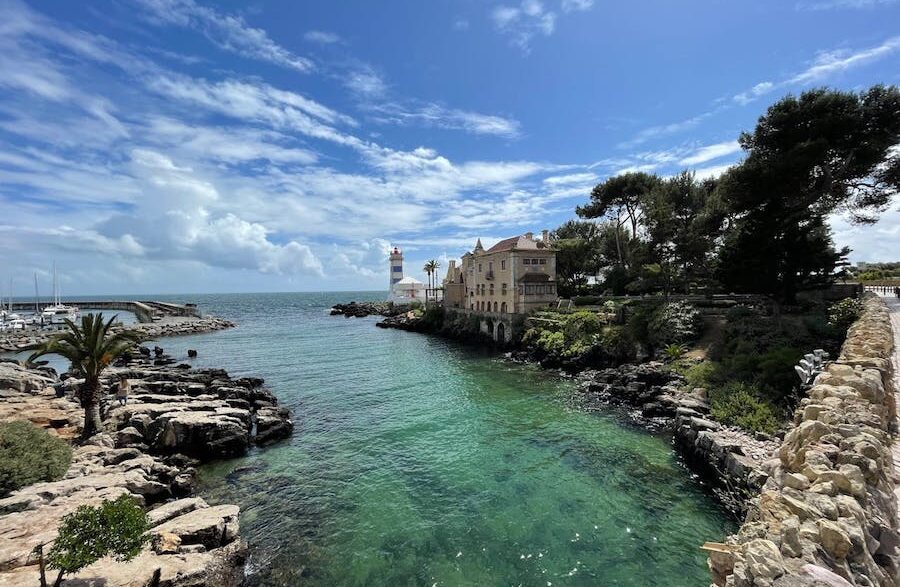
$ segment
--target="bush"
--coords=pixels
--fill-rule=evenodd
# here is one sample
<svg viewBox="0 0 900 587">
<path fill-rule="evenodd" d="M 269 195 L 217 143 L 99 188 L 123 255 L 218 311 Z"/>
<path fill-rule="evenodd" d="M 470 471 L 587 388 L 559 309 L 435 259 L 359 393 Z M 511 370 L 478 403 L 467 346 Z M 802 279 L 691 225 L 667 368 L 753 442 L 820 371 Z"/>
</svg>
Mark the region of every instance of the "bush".
<svg viewBox="0 0 900 587">
<path fill-rule="evenodd" d="M 685 347 L 680 344 L 669 344 L 663 351 L 666 358 L 671 361 L 674 361 L 682 357 L 686 351 Z"/>
<path fill-rule="evenodd" d="M 72 448 L 64 441 L 51 435 L 42 429 L 27 421 L 0 422 L 0 496 L 25 486 L 42 481 L 53 481 L 62 478 L 69 466 L 72 456 Z"/>
<path fill-rule="evenodd" d="M 104 500 L 99 507 L 79 506 L 76 511 L 64 517 L 57 536 L 47 557 L 48 567 L 58 569 L 61 575 L 74 573 L 108 555 L 112 555 L 121 562 L 130 560 L 137 556 L 148 539 L 149 522 L 146 514 L 134 498 L 126 494 L 113 501 Z"/>
<path fill-rule="evenodd" d="M 692 305 L 684 302 L 672 302 L 662 306 L 655 311 L 648 324 L 648 337 L 651 343 L 658 346 L 685 343 L 697 337 L 702 327 L 702 318 L 699 310 Z"/>
<path fill-rule="evenodd" d="M 758 397 L 752 388 L 742 383 L 733 383 L 722 388 L 714 390 L 710 393 L 711 401 L 711 416 L 722 424 L 736 426 L 751 432 L 762 432 L 773 435 L 777 430 L 779 425 L 779 420 L 772 405 Z"/>
<path fill-rule="evenodd" d="M 853 324 L 859 316 L 863 308 L 863 304 L 861 299 L 849 298 L 831 304 L 828 309 L 828 323 L 845 331 Z"/>
</svg>

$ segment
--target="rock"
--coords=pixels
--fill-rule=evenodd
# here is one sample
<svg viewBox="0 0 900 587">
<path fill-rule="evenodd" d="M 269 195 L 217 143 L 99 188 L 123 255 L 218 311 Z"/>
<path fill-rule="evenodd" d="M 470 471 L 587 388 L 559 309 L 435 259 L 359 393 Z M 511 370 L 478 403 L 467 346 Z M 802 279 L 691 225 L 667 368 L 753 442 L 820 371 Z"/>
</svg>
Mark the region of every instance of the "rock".
<svg viewBox="0 0 900 587">
<path fill-rule="evenodd" d="M 258 410 L 256 414 L 256 435 L 254 439 L 255 443 L 260 445 L 272 442 L 288 437 L 293 432 L 293 423 L 290 417 L 290 412 L 285 407 L 263 407 Z"/>
<path fill-rule="evenodd" d="M 838 524 L 828 520 L 821 519 L 818 522 L 819 533 L 822 546 L 829 554 L 837 559 L 842 559 L 846 558 L 852 545 L 851 540 L 844 531 Z"/>
<path fill-rule="evenodd" d="M 194 510 L 209 507 L 203 499 L 195 497 L 180 499 L 166 503 L 149 511 L 147 515 L 151 526 L 157 526 L 173 518 L 178 517 Z"/>
<path fill-rule="evenodd" d="M 135 427 L 130 426 L 120 430 L 116 434 L 116 446 L 125 447 L 137 444 L 142 444 L 144 440 L 143 434 Z"/>
<path fill-rule="evenodd" d="M 165 532 L 154 535 L 152 543 L 153 550 L 158 554 L 169 554 L 178 552 L 181 545 L 181 538 L 176 534 L 169 532 Z"/>
<path fill-rule="evenodd" d="M 783 560 L 780 552 L 775 543 L 769 540 L 761 539 L 756 539 L 747 543 L 744 553 L 746 563 L 752 577 L 766 579 L 774 579 L 784 574 L 785 570 Z"/>
<path fill-rule="evenodd" d="M 781 551 L 783 555 L 790 557 L 800 557 L 803 553 L 800 537 L 800 525 L 798 517 L 790 517 L 782 522 L 781 543 Z"/>
<path fill-rule="evenodd" d="M 782 481 L 785 486 L 800 490 L 806 490 L 810 485 L 810 481 L 806 476 L 796 473 L 787 473 L 784 477 Z"/>
<path fill-rule="evenodd" d="M 197 509 L 172 519 L 152 529 L 150 534 L 159 535 L 170 533 L 177 535 L 180 539 L 182 544 L 201 544 L 208 549 L 214 549 L 232 542 L 237 536 L 239 528 L 239 508 L 235 505 L 221 505 Z"/>
</svg>

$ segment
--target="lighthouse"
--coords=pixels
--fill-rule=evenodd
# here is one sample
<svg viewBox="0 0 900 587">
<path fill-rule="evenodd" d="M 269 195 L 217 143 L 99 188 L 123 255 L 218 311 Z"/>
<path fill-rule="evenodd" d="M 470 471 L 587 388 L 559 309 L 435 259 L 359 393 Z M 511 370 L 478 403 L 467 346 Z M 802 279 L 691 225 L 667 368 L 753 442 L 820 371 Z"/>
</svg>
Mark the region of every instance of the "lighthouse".
<svg viewBox="0 0 900 587">
<path fill-rule="evenodd" d="M 403 279 L 403 256 L 401 250 L 395 246 L 390 253 L 390 289 L 392 289 L 394 285 Z"/>
</svg>

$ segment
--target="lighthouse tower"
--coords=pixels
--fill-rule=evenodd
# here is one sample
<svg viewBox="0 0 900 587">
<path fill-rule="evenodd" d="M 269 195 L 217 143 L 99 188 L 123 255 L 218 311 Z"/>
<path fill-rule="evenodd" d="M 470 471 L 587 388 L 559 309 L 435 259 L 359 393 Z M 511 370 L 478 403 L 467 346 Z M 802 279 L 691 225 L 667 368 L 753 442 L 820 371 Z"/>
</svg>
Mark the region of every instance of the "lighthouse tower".
<svg viewBox="0 0 900 587">
<path fill-rule="evenodd" d="M 390 289 L 404 277 L 403 272 L 403 256 L 401 250 L 395 246 L 390 253 Z"/>
</svg>

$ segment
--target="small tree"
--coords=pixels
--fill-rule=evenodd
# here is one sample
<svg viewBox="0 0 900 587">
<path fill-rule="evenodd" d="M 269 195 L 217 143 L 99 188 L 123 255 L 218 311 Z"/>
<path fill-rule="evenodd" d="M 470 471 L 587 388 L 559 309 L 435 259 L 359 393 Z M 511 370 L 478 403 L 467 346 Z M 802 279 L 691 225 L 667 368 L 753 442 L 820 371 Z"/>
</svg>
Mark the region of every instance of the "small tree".
<svg viewBox="0 0 900 587">
<path fill-rule="evenodd" d="M 104 323 L 103 313 L 84 315 L 80 326 L 69 320 L 65 320 L 68 331 L 54 337 L 42 344 L 31 347 L 35 352 L 29 357 L 29 361 L 33 361 L 39 357 L 48 354 L 58 354 L 70 361 L 72 371 L 79 377 L 84 378 L 84 382 L 77 393 L 84 411 L 84 421 L 83 437 L 87 438 L 99 431 L 101 423 L 99 406 L 101 389 L 100 376 L 113 360 L 127 352 L 141 340 L 140 334 L 132 331 L 123 331 L 110 335 L 110 329 L 117 316 L 114 316 Z"/>
<path fill-rule="evenodd" d="M 81 505 L 75 512 L 64 517 L 57 536 L 47 556 L 47 566 L 60 571 L 53 585 L 59 587 L 65 574 L 73 574 L 102 558 L 111 554 L 119 562 L 129 561 L 136 557 L 148 539 L 149 521 L 146 514 L 133 497 L 126 494 L 112 501 L 105 499 L 99 507 Z"/>
</svg>

